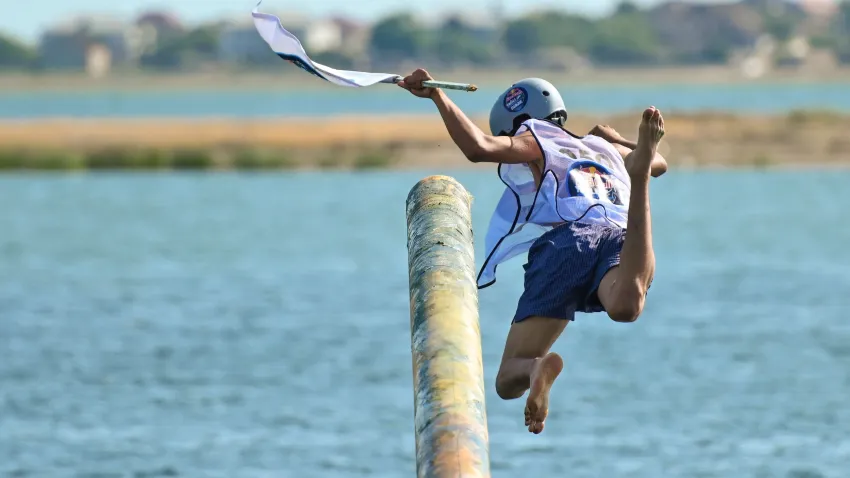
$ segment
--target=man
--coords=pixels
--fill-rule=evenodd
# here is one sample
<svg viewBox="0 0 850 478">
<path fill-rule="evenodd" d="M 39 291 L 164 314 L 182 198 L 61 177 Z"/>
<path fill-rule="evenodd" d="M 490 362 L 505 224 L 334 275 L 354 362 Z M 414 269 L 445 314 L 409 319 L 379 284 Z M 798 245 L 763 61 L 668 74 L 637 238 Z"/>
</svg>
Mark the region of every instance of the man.
<svg viewBox="0 0 850 478">
<path fill-rule="evenodd" d="M 501 95 L 490 112 L 490 136 L 481 131 L 441 90 L 422 87 L 422 82 L 433 78 L 420 68 L 397 84 L 417 97 L 433 100 L 453 141 L 470 161 L 498 163 L 498 175 L 507 187 L 491 221 L 486 240 L 487 256 L 478 279 L 479 289 L 494 284 L 497 264 L 528 250 L 524 288 L 508 336 L 496 382 L 497 395 L 506 400 L 519 398 L 529 389 L 525 410 L 525 424 L 531 433 L 541 433 L 548 413 L 549 390 L 564 366 L 561 356 L 549 350 L 576 312 L 605 312 L 616 322 L 634 322 L 643 310 L 645 298 L 654 275 L 655 262 L 652 244 L 648 178 L 666 173 L 666 161 L 656 151 L 665 129 L 661 112 L 651 106 L 642 113 L 636 144 L 627 141 L 611 128 L 600 124 L 584 137 L 574 135 L 562 127 L 568 116 L 559 92 L 549 83 L 540 79 L 526 79 L 515 84 Z"/>
</svg>

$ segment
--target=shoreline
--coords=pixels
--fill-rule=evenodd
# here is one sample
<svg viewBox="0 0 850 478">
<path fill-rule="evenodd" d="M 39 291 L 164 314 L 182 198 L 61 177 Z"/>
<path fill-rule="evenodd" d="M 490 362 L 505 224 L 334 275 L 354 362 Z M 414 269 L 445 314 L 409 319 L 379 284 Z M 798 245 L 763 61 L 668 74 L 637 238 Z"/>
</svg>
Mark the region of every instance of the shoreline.
<svg viewBox="0 0 850 478">
<path fill-rule="evenodd" d="M 53 170 L 92 169 L 147 170 L 180 169 L 202 170 L 211 169 L 302 169 L 309 170 L 450 168 L 455 169 L 474 169 L 488 166 L 469 163 L 455 147 L 439 118 L 434 115 L 407 115 L 394 117 L 352 116 L 327 118 L 255 120 L 211 119 L 63 119 L 20 121 L 0 121 L 0 170 L 48 169 Z M 757 168 L 850 167 L 850 115 L 799 111 L 783 115 L 737 115 L 718 113 L 666 115 L 668 133 L 659 150 L 668 160 L 672 169 L 753 167 Z M 572 118 L 567 127 L 576 134 L 584 134 L 596 124 L 609 124 L 628 138 L 635 138 L 638 119 L 634 114 Z M 486 131 L 486 118 L 474 117 L 474 121 Z"/>
<path fill-rule="evenodd" d="M 658 85 L 673 84 L 701 85 L 802 83 L 807 84 L 850 84 L 850 67 L 846 67 L 820 71 L 781 69 L 771 71 L 759 78 L 745 78 L 737 68 L 725 66 L 700 66 L 694 67 L 632 68 L 598 68 L 569 72 L 551 70 L 521 69 L 498 70 L 482 69 L 432 70 L 434 78 L 475 84 L 480 87 L 500 87 L 524 77 L 543 77 L 554 83 L 565 82 L 575 85 L 616 85 L 650 83 Z M 59 91 L 142 91 L 165 90 L 172 91 L 191 90 L 227 90 L 253 88 L 314 91 L 330 88 L 341 88 L 283 66 L 265 71 L 222 71 L 182 73 L 116 72 L 102 78 L 91 78 L 82 73 L 0 73 L 0 93 Z"/>
</svg>

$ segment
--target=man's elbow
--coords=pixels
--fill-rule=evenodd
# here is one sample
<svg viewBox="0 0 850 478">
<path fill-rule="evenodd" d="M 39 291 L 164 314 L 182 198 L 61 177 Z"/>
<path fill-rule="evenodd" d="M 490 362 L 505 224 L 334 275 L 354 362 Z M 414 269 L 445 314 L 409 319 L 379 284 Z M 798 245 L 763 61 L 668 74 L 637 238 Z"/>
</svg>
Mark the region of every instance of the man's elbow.
<svg viewBox="0 0 850 478">
<path fill-rule="evenodd" d="M 472 163 L 477 163 L 488 162 L 491 155 L 491 153 L 484 143 L 477 142 L 466 148 L 465 147 L 464 153 L 467 159 Z"/>
</svg>

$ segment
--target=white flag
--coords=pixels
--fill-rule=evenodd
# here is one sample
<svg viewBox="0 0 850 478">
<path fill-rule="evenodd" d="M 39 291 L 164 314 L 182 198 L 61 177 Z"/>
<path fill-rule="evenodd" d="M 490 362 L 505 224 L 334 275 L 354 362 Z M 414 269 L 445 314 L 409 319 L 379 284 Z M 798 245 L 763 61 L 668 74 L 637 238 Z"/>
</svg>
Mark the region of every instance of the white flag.
<svg viewBox="0 0 850 478">
<path fill-rule="evenodd" d="M 291 33 L 283 28 L 280 21 L 276 16 L 258 12 L 261 0 L 252 12 L 254 24 L 261 37 L 279 57 L 320 78 L 338 85 L 350 87 L 360 87 L 369 86 L 379 83 L 391 83 L 395 79 L 400 79 L 400 75 L 384 73 L 373 73 L 335 69 L 312 61 L 307 55 L 300 41 Z"/>
</svg>

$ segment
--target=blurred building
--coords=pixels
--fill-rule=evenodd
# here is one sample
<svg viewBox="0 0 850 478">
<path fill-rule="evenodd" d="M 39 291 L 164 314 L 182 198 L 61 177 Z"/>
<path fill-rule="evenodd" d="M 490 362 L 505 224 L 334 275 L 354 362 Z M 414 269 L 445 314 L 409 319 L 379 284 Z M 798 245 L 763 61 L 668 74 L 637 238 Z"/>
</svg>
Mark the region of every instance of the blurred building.
<svg viewBox="0 0 850 478">
<path fill-rule="evenodd" d="M 344 42 L 342 27 L 330 18 L 308 23 L 304 37 L 298 37 L 302 41 L 305 48 L 309 53 L 318 53 L 328 51 L 337 50 L 341 48 Z"/>
<path fill-rule="evenodd" d="M 43 67 L 48 70 L 84 70 L 101 75 L 109 71 L 113 66 L 131 64 L 138 58 L 141 37 L 138 29 L 110 17 L 79 17 L 49 29 L 40 37 L 39 48 Z"/>
<path fill-rule="evenodd" d="M 353 22 L 338 18 L 313 20 L 287 13 L 285 16 L 278 15 L 282 20 L 283 27 L 298 38 L 309 55 L 313 54 L 350 48 L 357 50 L 358 46 L 365 43 L 366 29 Z M 226 22 L 220 36 L 219 49 L 221 61 L 231 63 L 260 63 L 268 60 L 270 52 L 269 47 L 259 35 L 252 20 L 248 19 L 244 21 Z"/>
<path fill-rule="evenodd" d="M 340 43 L 335 49 L 347 54 L 358 56 L 366 54 L 370 32 L 370 26 L 347 18 L 339 17 L 334 17 L 331 20 L 339 31 Z"/>
<path fill-rule="evenodd" d="M 815 16 L 827 17 L 838 12 L 838 0 L 800 0 L 800 6 L 807 14 Z"/>
<path fill-rule="evenodd" d="M 298 38 L 309 55 L 330 51 L 340 51 L 358 53 L 364 49 L 368 36 L 368 27 L 359 23 L 339 17 L 326 19 L 312 20 L 288 13 L 284 16 L 278 15 L 282 20 L 283 27 Z M 252 20 L 226 22 L 221 34 L 219 48 L 221 61 L 236 63 L 255 63 L 267 60 L 269 56 L 269 47 L 258 34 Z"/>
</svg>

